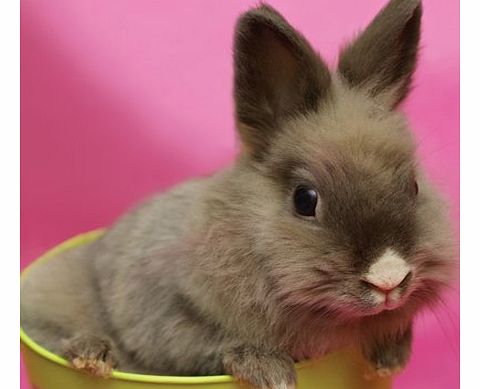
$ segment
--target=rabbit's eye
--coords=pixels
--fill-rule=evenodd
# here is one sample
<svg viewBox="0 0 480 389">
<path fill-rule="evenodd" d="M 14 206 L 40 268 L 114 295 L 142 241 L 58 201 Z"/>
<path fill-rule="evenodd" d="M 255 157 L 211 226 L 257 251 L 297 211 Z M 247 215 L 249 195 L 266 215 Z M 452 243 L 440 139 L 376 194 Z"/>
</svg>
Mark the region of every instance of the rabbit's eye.
<svg viewBox="0 0 480 389">
<path fill-rule="evenodd" d="M 315 190 L 306 186 L 298 186 L 295 190 L 293 198 L 296 212 L 300 215 L 305 216 L 315 216 L 318 195 Z"/>
<path fill-rule="evenodd" d="M 418 195 L 419 189 L 419 187 L 417 181 L 415 181 L 414 184 L 414 191 L 415 195 Z"/>
</svg>

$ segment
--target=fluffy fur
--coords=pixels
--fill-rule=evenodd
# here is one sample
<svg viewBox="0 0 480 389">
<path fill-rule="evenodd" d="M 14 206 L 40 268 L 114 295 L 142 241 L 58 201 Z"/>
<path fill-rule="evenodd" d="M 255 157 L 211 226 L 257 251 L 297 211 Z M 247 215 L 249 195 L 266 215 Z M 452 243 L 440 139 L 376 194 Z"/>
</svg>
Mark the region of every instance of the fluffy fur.
<svg viewBox="0 0 480 389">
<path fill-rule="evenodd" d="M 419 0 L 392 0 L 359 38 L 341 52 L 338 70 L 332 73 L 305 40 L 271 7 L 263 5 L 244 13 L 238 21 L 235 38 L 235 95 L 238 130 L 245 149 L 232 167 L 209 178 L 187 182 L 138 206 L 119 220 L 99 240 L 87 246 L 71 250 L 45 264 L 34 268 L 22 284 L 21 299 L 22 326 L 34 339 L 51 350 L 88 365 L 88 359 L 108 361 L 123 370 L 156 374 L 191 375 L 229 373 L 260 388 L 292 388 L 295 384 L 294 361 L 315 357 L 350 343 L 362 348 L 372 367 L 372 374 L 383 375 L 398 371 L 409 358 L 412 318 L 422 306 L 433 304 L 451 277 L 452 253 L 444 203 L 423 176 L 415 157 L 415 146 L 405 118 L 394 109 L 407 93 L 415 64 L 420 26 L 421 6 Z M 380 306 L 371 287 L 362 280 L 372 263 L 389 248 L 405 258 L 413 272 L 398 288 L 399 307 L 389 311 Z M 296 215 L 291 194 L 300 183 L 315 188 L 319 196 L 315 218 L 307 218 Z"/>
</svg>

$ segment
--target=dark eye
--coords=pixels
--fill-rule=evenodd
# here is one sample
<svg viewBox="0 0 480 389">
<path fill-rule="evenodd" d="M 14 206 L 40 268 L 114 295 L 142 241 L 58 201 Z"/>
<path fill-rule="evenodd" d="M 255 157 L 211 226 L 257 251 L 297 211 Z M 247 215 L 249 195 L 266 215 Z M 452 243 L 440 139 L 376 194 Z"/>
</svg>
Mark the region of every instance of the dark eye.
<svg viewBox="0 0 480 389">
<path fill-rule="evenodd" d="M 419 187 L 417 181 L 415 181 L 414 184 L 414 190 L 415 196 L 417 196 L 419 191 Z"/>
<path fill-rule="evenodd" d="M 305 216 L 315 216 L 318 195 L 315 190 L 306 186 L 299 186 L 295 189 L 294 196 L 294 203 L 296 212 L 300 215 Z"/>
</svg>

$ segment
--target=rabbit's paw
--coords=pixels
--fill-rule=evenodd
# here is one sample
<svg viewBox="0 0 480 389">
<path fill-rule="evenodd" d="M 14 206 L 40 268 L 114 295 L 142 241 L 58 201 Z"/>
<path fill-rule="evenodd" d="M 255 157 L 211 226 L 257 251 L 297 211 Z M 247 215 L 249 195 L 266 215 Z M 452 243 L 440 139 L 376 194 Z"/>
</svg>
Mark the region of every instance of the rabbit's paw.
<svg viewBox="0 0 480 389">
<path fill-rule="evenodd" d="M 248 347 L 240 347 L 232 350 L 223 356 L 223 361 L 226 371 L 236 377 L 242 384 L 248 388 L 269 389 L 296 389 L 296 376 L 293 359 L 285 353 L 270 352 Z"/>
<path fill-rule="evenodd" d="M 91 335 L 80 335 L 67 341 L 64 350 L 64 355 L 74 368 L 91 375 L 104 378 L 109 378 L 115 365 L 115 360 L 112 354 L 110 341 Z"/>
<path fill-rule="evenodd" d="M 389 377 L 397 374 L 403 370 L 403 366 L 399 366 L 395 367 L 380 367 L 372 368 L 364 374 L 364 378 L 368 380 L 373 380 L 378 378 Z"/>
<path fill-rule="evenodd" d="M 392 376 L 400 372 L 405 366 L 408 361 L 410 354 L 412 333 L 410 328 L 401 335 L 397 334 L 380 342 L 374 342 L 364 350 L 364 354 L 370 365 L 370 370 L 365 374 L 365 378 L 370 379 Z"/>
</svg>

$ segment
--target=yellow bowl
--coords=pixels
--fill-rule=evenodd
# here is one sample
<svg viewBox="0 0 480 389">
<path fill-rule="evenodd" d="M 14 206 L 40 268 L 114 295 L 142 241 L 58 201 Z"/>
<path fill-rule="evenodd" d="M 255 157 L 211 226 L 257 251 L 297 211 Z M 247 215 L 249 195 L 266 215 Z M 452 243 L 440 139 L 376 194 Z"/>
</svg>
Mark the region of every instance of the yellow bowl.
<svg viewBox="0 0 480 389">
<path fill-rule="evenodd" d="M 111 378 L 107 379 L 95 378 L 79 372 L 71 368 L 65 359 L 45 349 L 28 336 L 21 327 L 20 331 L 21 349 L 26 369 L 33 388 L 38 389 L 182 389 L 241 389 L 239 385 L 231 375 L 193 377 L 161 376 L 134 374 L 118 371 L 114 371 Z M 386 389 L 391 388 L 391 379 L 385 378 L 368 381 L 362 377 L 368 366 L 359 353 L 354 350 L 345 350 L 329 354 L 319 360 L 303 362 L 296 365 L 298 380 L 298 389 Z M 35 265 L 71 248 L 84 244 L 96 239 L 102 234 L 102 230 L 98 230 L 82 234 L 68 240 L 49 251 L 36 261 Z M 22 277 L 28 276 L 28 268 L 22 273 Z"/>
</svg>

